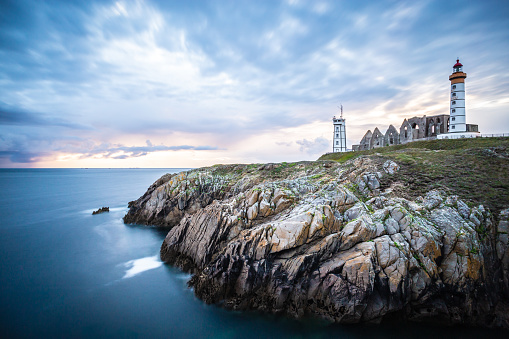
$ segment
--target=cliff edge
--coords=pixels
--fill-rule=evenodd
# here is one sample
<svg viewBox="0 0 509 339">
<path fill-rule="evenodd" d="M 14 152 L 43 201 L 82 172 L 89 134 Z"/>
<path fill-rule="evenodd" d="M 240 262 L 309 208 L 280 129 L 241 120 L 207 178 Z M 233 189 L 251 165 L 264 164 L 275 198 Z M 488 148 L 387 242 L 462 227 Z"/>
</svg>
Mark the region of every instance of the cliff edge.
<svg viewBox="0 0 509 339">
<path fill-rule="evenodd" d="M 142 197 L 130 203 L 124 222 L 156 225 L 171 228 L 161 247 L 161 260 L 193 273 L 191 283 L 197 296 L 209 303 L 217 303 L 231 309 L 255 309 L 299 316 L 313 314 L 338 322 L 378 322 L 384 319 L 399 319 L 476 325 L 509 327 L 509 202 L 502 193 L 500 202 L 489 197 L 485 203 L 458 195 L 459 188 L 416 184 L 417 190 L 408 179 L 415 161 L 448 158 L 446 150 L 414 149 L 405 150 L 400 148 L 384 154 L 362 155 L 344 162 L 324 161 L 255 165 L 221 165 L 164 176 L 154 183 Z M 508 145 L 504 144 L 494 151 L 464 149 L 464 153 L 488 157 L 487 164 L 509 168 Z M 479 185 L 483 185 L 485 180 L 478 177 Z M 422 160 L 413 160 L 418 152 Z"/>
</svg>

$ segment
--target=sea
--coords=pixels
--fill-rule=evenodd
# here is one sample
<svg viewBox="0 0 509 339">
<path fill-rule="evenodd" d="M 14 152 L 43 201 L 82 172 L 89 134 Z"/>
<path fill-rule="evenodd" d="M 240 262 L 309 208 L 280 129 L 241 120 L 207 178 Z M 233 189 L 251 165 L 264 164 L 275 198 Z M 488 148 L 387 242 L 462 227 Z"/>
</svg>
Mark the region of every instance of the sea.
<svg viewBox="0 0 509 339">
<path fill-rule="evenodd" d="M 168 168 L 164 169 L 0 169 L 0 338 L 285 338 L 419 338 L 442 337 L 456 338 L 509 337 L 507 332 L 476 328 L 435 326 L 422 324 L 340 325 L 313 318 L 296 320 L 282 315 L 229 311 L 215 305 L 208 305 L 195 297 L 193 291 L 187 285 L 190 275 L 159 261 L 159 249 L 168 231 L 152 227 L 124 224 L 122 218 L 127 211 L 127 203 L 141 196 L 151 184 L 164 174 L 180 172 L 185 169 Z M 93 215 L 93 211 L 105 206 L 109 207 L 111 212 Z"/>
</svg>

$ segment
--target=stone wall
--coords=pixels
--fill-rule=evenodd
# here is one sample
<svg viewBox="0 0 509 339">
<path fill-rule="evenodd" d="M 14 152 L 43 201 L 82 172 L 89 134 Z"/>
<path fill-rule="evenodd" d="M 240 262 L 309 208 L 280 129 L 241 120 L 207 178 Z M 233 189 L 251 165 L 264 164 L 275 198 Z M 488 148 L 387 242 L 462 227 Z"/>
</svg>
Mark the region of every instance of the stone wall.
<svg viewBox="0 0 509 339">
<path fill-rule="evenodd" d="M 398 131 L 392 124 L 383 135 L 376 127 L 373 133 L 369 130 L 366 133 L 358 145 L 352 145 L 352 150 L 354 151 L 367 150 L 379 147 L 401 144 L 422 139 L 436 138 L 437 135 L 449 132 L 449 115 L 437 115 L 433 116 L 413 117 L 409 119 L 404 119 Z M 467 130 L 469 127 L 473 131 L 477 131 L 477 125 L 468 125 Z"/>
</svg>

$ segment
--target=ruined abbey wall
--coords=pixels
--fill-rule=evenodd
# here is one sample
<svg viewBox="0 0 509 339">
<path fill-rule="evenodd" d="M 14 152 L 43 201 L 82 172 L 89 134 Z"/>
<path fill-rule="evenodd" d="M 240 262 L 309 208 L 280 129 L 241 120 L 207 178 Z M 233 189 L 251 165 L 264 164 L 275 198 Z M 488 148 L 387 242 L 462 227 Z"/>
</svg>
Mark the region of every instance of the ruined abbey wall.
<svg viewBox="0 0 509 339">
<path fill-rule="evenodd" d="M 379 147 L 401 144 L 422 139 L 436 138 L 437 135 L 447 133 L 449 132 L 449 115 L 442 115 L 415 117 L 409 119 L 405 119 L 398 130 L 391 124 L 383 135 L 377 127 L 372 133 L 370 129 L 365 134 L 358 145 L 352 145 L 352 151 L 367 150 Z M 477 125 L 468 125 L 468 129 L 477 130 Z"/>
</svg>

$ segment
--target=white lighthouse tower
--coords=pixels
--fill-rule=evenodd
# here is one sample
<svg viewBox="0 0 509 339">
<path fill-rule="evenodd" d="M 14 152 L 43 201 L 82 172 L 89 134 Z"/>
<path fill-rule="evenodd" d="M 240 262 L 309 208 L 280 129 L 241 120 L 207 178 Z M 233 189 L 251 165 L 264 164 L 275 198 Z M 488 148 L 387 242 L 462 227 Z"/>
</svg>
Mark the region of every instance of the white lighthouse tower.
<svg viewBox="0 0 509 339">
<path fill-rule="evenodd" d="M 453 67 L 453 73 L 448 77 L 451 83 L 450 100 L 450 106 L 449 129 L 447 133 L 437 135 L 437 139 L 450 139 L 476 137 L 479 136 L 478 126 L 473 124 L 467 124 L 466 121 L 465 98 L 465 81 L 467 74 L 463 72 L 463 66 L 457 58 L 456 63 Z"/>
<path fill-rule="evenodd" d="M 450 109 L 450 125 L 449 132 L 454 133 L 467 132 L 466 120 L 465 103 L 465 79 L 468 75 L 462 71 L 463 65 L 459 62 L 458 58 L 456 63 L 453 67 L 453 73 L 448 77 L 451 82 Z"/>
<path fill-rule="evenodd" d="M 341 104 L 340 113 L 340 118 L 333 117 L 333 124 L 334 128 L 333 137 L 333 152 L 347 152 L 346 141 L 346 129 L 345 120 L 343 117 L 343 108 Z"/>
</svg>

